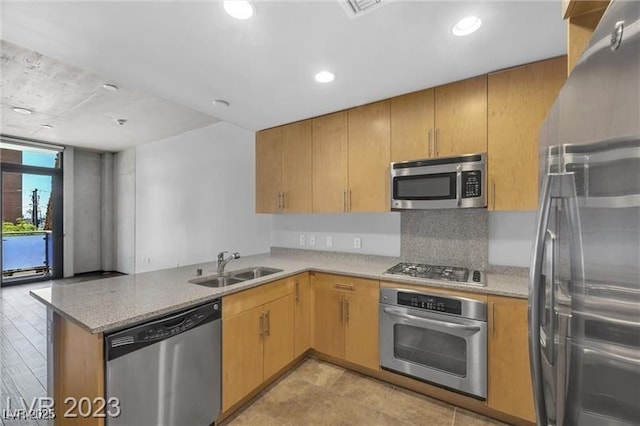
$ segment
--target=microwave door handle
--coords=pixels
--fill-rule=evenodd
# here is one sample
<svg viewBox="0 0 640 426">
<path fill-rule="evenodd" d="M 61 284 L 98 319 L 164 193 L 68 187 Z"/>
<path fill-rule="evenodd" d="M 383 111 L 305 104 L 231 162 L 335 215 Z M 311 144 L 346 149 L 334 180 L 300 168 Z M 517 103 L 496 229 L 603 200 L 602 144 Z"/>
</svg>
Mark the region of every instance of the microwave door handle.
<svg viewBox="0 0 640 426">
<path fill-rule="evenodd" d="M 481 331 L 481 328 L 478 326 L 471 326 L 436 320 L 406 313 L 406 312 L 400 309 L 396 309 L 387 307 L 383 309 L 385 313 L 410 320 L 424 323 L 440 329 L 466 331 L 474 333 Z"/>
<path fill-rule="evenodd" d="M 457 203 L 457 207 L 461 207 L 462 195 L 462 177 L 461 166 L 459 165 L 457 166 L 456 179 L 456 189 Z"/>
</svg>

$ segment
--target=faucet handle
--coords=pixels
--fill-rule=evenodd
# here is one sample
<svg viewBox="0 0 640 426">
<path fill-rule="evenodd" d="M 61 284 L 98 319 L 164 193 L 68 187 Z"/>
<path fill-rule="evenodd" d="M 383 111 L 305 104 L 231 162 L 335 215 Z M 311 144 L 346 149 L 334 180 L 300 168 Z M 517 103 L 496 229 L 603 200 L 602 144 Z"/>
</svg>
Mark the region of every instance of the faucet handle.
<svg viewBox="0 0 640 426">
<path fill-rule="evenodd" d="M 224 255 L 229 252 L 227 251 L 223 251 L 219 253 L 218 252 L 217 258 L 218 262 L 222 262 L 224 259 Z"/>
</svg>

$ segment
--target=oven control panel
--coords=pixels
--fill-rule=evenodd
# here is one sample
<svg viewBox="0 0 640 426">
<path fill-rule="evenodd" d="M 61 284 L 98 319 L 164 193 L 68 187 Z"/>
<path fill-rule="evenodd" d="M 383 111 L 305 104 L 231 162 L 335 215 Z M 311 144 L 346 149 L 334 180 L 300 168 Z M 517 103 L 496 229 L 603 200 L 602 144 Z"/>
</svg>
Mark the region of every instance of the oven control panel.
<svg viewBox="0 0 640 426">
<path fill-rule="evenodd" d="M 461 315 L 462 311 L 462 304 L 460 300 L 456 300 L 444 297 L 420 293 L 397 292 L 397 304 L 399 305 L 431 311 L 440 312 L 455 315 Z"/>
</svg>

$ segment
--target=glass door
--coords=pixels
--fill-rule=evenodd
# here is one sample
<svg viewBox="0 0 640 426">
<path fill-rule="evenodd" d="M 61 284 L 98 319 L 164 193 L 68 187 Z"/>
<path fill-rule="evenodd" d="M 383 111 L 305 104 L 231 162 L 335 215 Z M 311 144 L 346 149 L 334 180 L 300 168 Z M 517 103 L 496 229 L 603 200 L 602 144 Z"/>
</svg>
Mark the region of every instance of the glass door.
<svg viewBox="0 0 640 426">
<path fill-rule="evenodd" d="M 2 189 L 2 242 L 1 246 L 2 258 L 2 286 L 47 279 L 62 277 L 62 193 L 61 180 L 62 176 L 60 167 L 61 153 L 39 149 L 35 150 L 27 148 L 11 149 L 4 144 L 0 151 L 2 172 L 0 178 Z"/>
</svg>

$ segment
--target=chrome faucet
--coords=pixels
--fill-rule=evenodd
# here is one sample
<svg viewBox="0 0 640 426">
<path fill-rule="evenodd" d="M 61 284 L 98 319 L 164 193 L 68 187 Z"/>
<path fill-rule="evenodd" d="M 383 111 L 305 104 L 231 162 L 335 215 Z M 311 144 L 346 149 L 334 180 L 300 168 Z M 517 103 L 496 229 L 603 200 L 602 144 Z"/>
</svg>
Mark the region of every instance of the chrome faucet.
<svg viewBox="0 0 640 426">
<path fill-rule="evenodd" d="M 233 253 L 229 257 L 225 259 L 224 255 L 229 252 L 227 251 L 223 251 L 218 254 L 217 259 L 217 273 L 221 275 L 224 275 L 224 270 L 227 263 L 234 259 L 238 259 L 242 256 L 237 252 Z"/>
</svg>

